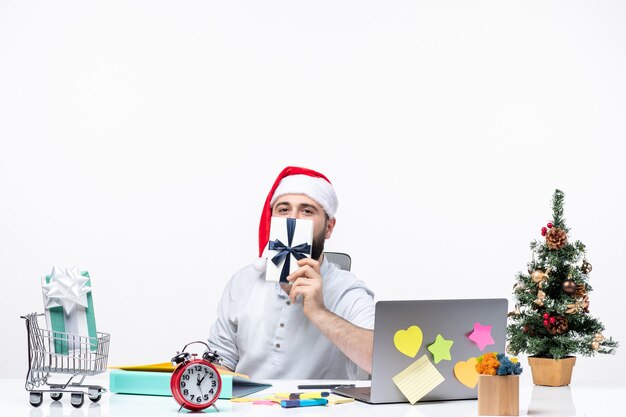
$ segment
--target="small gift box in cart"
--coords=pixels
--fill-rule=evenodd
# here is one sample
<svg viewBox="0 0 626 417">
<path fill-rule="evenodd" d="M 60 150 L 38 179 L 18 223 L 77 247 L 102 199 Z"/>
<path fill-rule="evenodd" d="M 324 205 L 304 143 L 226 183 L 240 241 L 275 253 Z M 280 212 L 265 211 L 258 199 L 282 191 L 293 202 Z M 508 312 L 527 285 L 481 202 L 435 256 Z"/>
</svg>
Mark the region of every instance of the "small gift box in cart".
<svg viewBox="0 0 626 417">
<path fill-rule="evenodd" d="M 89 274 L 76 268 L 63 269 L 54 267 L 51 274 L 42 277 L 42 285 L 45 314 L 32 313 L 22 317 L 26 322 L 28 341 L 28 370 L 25 387 L 30 393 L 30 404 L 37 407 L 43 403 L 43 393 L 49 393 L 51 398 L 56 401 L 60 400 L 64 393 L 71 394 L 71 405 L 77 408 L 83 406 L 85 393 L 93 403 L 99 401 L 105 389 L 100 386 L 83 384 L 85 377 L 102 373 L 107 369 L 110 335 L 96 331 L 95 319 Z M 47 326 L 40 326 L 38 319 L 44 315 Z"/>
</svg>

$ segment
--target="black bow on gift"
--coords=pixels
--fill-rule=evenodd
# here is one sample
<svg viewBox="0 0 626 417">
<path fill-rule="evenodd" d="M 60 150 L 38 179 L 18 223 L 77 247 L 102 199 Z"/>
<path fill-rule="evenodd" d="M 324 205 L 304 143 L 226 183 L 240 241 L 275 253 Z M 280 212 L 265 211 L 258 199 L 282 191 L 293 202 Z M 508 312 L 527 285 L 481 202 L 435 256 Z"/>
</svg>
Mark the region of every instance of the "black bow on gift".
<svg viewBox="0 0 626 417">
<path fill-rule="evenodd" d="M 286 278 L 289 274 L 290 268 L 290 263 L 291 255 L 297 260 L 301 260 L 311 253 L 311 247 L 308 243 L 304 243 L 291 247 L 296 225 L 296 219 L 291 218 L 287 218 L 287 224 L 288 244 L 286 245 L 278 239 L 269 242 L 268 250 L 280 251 L 272 257 L 271 261 L 278 267 L 281 262 L 285 260 L 281 273 L 279 281 L 284 283 L 288 282 Z"/>
</svg>

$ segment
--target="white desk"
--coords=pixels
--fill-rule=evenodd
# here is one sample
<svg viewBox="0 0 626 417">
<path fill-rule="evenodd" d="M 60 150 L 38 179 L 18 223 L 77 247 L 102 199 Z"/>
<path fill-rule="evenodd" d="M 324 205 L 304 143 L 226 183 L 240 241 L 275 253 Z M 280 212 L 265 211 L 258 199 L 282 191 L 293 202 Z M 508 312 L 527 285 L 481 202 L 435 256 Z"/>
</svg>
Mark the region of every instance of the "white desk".
<svg viewBox="0 0 626 417">
<path fill-rule="evenodd" d="M 116 417 L 145 416 L 156 417 L 177 415 L 178 406 L 171 397 L 136 396 L 105 393 L 99 403 L 93 403 L 86 398 L 83 407 L 76 409 L 70 405 L 68 394 L 58 402 L 54 402 L 45 394 L 43 405 L 37 408 L 32 407 L 28 401 L 28 394 L 24 387 L 24 380 L 12 379 L 0 379 L 0 416 L 5 417 L 97 417 L 112 416 Z M 623 405 L 626 400 L 626 385 L 608 387 L 587 385 L 580 383 L 570 387 L 553 388 L 534 386 L 529 375 L 522 374 L 520 385 L 520 415 L 545 416 L 571 416 L 600 417 L 624 415 Z M 222 416 L 230 415 L 255 417 L 286 416 L 303 416 L 314 417 L 321 416 L 362 417 L 430 417 L 477 416 L 477 401 L 473 400 L 410 404 L 372 405 L 359 402 L 323 407 L 310 407 L 283 409 L 277 405 L 254 405 L 247 403 L 233 403 L 227 400 L 218 400 L 217 405 Z M 267 381 L 273 384 L 271 388 L 253 395 L 260 396 L 274 392 L 290 392 L 297 391 L 297 383 L 324 383 L 329 381 Z M 85 379 L 85 383 L 101 385 L 108 388 L 108 379 L 103 375 Z M 214 409 L 210 408 L 204 413 L 215 414 Z"/>
</svg>

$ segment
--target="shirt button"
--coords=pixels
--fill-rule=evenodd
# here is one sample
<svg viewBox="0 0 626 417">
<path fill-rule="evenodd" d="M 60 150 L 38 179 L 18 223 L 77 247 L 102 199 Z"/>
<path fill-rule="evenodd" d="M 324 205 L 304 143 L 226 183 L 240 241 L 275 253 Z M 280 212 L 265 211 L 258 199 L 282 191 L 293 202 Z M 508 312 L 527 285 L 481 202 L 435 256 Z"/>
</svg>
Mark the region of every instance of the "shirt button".
<svg viewBox="0 0 626 417">
<path fill-rule="evenodd" d="M 279 349 L 280 347 L 280 343 L 276 343 L 275 345 L 276 349 Z"/>
<path fill-rule="evenodd" d="M 290 306 L 289 305 L 292 303 L 290 301 L 286 301 L 286 305 Z"/>
<path fill-rule="evenodd" d="M 280 323 L 280 326 L 281 328 L 285 326 L 285 324 L 284 323 Z"/>
</svg>

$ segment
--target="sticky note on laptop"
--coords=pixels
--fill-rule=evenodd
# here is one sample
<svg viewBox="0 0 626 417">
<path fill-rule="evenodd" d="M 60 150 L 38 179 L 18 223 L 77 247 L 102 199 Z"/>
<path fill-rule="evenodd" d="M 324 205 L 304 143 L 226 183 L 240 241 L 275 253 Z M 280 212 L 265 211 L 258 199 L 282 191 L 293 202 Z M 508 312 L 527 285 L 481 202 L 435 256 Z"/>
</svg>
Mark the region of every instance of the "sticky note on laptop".
<svg viewBox="0 0 626 417">
<path fill-rule="evenodd" d="M 420 358 L 391 379 L 411 404 L 414 404 L 422 398 L 445 380 L 445 379 L 430 361 L 426 355 L 420 356 Z"/>
</svg>

